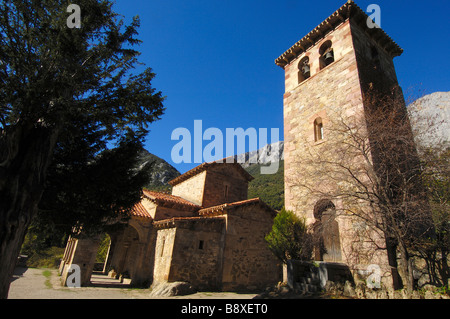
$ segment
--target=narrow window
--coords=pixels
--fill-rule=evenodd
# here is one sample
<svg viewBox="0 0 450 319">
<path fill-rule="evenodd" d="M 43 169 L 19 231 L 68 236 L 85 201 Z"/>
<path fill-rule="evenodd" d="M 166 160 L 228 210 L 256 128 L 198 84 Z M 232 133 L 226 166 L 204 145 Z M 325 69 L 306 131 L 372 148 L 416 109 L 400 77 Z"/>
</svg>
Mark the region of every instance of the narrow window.
<svg viewBox="0 0 450 319">
<path fill-rule="evenodd" d="M 203 240 L 199 240 L 198 250 L 199 248 L 199 250 L 203 250 L 204 248 L 204 241 Z"/>
<path fill-rule="evenodd" d="M 225 200 L 228 200 L 229 187 L 228 185 L 224 185 L 224 196 Z"/>
<path fill-rule="evenodd" d="M 323 140 L 323 135 L 324 137 L 323 130 L 323 123 L 321 118 L 319 116 L 314 122 L 314 134 L 315 140 L 316 142 L 322 140 Z"/>
<path fill-rule="evenodd" d="M 161 250 L 160 257 L 163 257 L 164 251 L 165 242 L 165 238 L 163 237 L 162 241 Z"/>
<path fill-rule="evenodd" d="M 298 75 L 298 83 L 300 83 L 310 77 L 310 70 L 309 57 L 303 57 L 305 58 L 301 59 L 298 65 L 298 70 L 299 68 Z"/>
<path fill-rule="evenodd" d="M 320 58 L 320 69 L 322 69 L 334 62 L 334 52 L 332 46 L 332 42 L 329 40 L 322 44 L 322 45 L 319 50 Z"/>
</svg>

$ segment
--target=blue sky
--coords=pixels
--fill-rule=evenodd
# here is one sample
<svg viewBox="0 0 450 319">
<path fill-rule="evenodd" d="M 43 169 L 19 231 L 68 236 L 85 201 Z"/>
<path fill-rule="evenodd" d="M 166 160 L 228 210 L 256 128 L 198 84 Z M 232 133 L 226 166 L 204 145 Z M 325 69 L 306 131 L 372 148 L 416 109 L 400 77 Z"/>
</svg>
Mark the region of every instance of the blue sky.
<svg viewBox="0 0 450 319">
<path fill-rule="evenodd" d="M 225 128 L 280 128 L 280 140 L 283 140 L 283 111 L 284 71 L 273 62 L 276 58 L 345 3 L 345 0 L 327 0 L 315 1 L 293 0 L 260 1 L 252 0 L 116 0 L 115 11 L 123 15 L 128 23 L 134 15 L 139 15 L 141 22 L 139 37 L 143 42 L 138 49 L 142 53 L 140 60 L 153 69 L 156 75 L 152 85 L 167 97 L 165 104 L 167 109 L 161 120 L 151 124 L 146 143 L 147 150 L 169 162 L 182 173 L 199 164 L 174 164 L 171 158 L 171 149 L 179 142 L 170 139 L 173 130 L 181 126 L 194 132 L 194 120 L 202 120 L 203 130 L 213 126 L 225 132 Z M 355 0 L 364 11 L 373 2 L 381 7 L 381 26 L 404 50 L 403 55 L 394 59 L 398 78 L 406 96 L 412 95 L 416 96 L 433 92 L 450 90 L 449 46 L 450 12 L 450 0 L 436 0 L 431 2 L 394 0 Z M 204 140 L 203 147 L 210 142 Z"/>
</svg>

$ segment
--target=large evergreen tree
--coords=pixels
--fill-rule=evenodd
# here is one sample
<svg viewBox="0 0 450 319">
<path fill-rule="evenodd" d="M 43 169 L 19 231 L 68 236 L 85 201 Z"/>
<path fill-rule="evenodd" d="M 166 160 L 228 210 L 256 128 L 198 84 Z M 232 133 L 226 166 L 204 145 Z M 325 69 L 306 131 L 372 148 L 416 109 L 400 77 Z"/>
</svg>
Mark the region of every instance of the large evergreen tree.
<svg viewBox="0 0 450 319">
<path fill-rule="evenodd" d="M 115 187 L 101 189 L 98 183 L 95 189 L 77 190 L 63 198 L 60 191 L 70 189 L 66 181 L 58 191 L 58 198 L 65 203 L 78 203 L 85 211 L 94 200 L 102 213 L 92 215 L 104 220 L 109 207 L 116 212 L 121 205 L 130 205 L 137 197 L 135 192 L 130 201 L 107 191 L 112 189 L 122 194 L 130 194 L 127 187 L 135 187 L 139 176 L 124 165 L 120 169 L 122 174 L 135 174 L 137 180 L 120 183 L 116 180 L 108 179 L 107 171 L 121 160 L 125 164 L 133 163 L 126 154 L 133 154 L 142 142 L 149 124 L 160 117 L 163 112 L 163 97 L 150 85 L 154 75 L 149 67 L 140 73 L 132 71 L 137 67 L 139 52 L 133 48 L 141 42 L 135 38 L 139 24 L 137 17 L 127 26 L 112 9 L 112 2 L 105 0 L 80 0 L 76 2 L 81 9 L 81 28 L 70 28 L 67 22 L 70 15 L 67 11 L 68 2 L 61 0 L 7 0 L 0 3 L 0 270 L 0 297 L 5 298 L 8 292 L 10 279 L 27 228 L 38 209 L 45 187 L 49 199 L 54 195 L 62 176 L 81 179 L 80 185 L 88 185 L 89 179 L 106 181 Z M 49 201 L 44 201 L 43 209 L 54 210 Z M 107 150 L 114 142 L 118 145 L 117 150 Z M 80 162 L 75 158 L 78 153 Z"/>
</svg>

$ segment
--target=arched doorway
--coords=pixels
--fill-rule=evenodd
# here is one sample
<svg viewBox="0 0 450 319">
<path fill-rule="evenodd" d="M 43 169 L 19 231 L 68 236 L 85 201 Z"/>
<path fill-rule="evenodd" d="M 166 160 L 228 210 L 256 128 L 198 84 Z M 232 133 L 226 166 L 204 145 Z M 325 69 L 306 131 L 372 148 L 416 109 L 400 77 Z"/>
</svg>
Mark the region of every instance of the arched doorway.
<svg viewBox="0 0 450 319">
<path fill-rule="evenodd" d="M 320 261 L 338 262 L 342 260 L 340 240 L 339 225 L 336 219 L 336 208 L 332 201 L 326 199 L 322 199 L 317 202 L 314 208 L 314 216 L 316 220 L 314 224 L 314 232 L 316 239 L 316 243 L 314 251 L 315 260 Z"/>
<path fill-rule="evenodd" d="M 124 284 L 130 284 L 132 280 L 140 253 L 139 244 L 139 235 L 136 229 L 132 225 L 128 225 L 123 228 L 115 231 L 109 232 L 99 236 L 99 245 L 96 254 L 96 268 L 91 275 L 91 284 L 95 286 L 112 287 L 120 287 Z"/>
</svg>

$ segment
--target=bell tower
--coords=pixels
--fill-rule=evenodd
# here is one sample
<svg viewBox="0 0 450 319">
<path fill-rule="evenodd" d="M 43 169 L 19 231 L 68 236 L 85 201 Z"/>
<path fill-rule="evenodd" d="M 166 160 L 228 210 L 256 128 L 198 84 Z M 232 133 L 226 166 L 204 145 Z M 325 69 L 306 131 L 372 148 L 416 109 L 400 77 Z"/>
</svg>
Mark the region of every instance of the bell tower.
<svg viewBox="0 0 450 319">
<path fill-rule="evenodd" d="M 302 160 L 306 154 L 330 151 L 332 135 L 330 131 L 330 122 L 335 115 L 364 119 L 365 113 L 365 95 L 373 91 L 394 95 L 403 102 L 403 96 L 397 80 L 393 59 L 402 54 L 403 50 L 380 28 L 370 28 L 367 23 L 368 15 L 351 0 L 349 0 L 329 17 L 292 46 L 274 62 L 285 71 L 284 116 L 285 199 L 285 208 L 305 218 L 312 229 L 325 232 L 323 238 L 324 252 L 316 251 L 315 258 L 324 261 L 350 263 L 349 258 L 354 252 L 349 248 L 352 244 L 345 236 L 354 237 L 350 233 L 355 230 L 355 223 L 345 216 L 346 207 L 342 201 L 319 196 L 335 186 L 340 180 L 325 181 L 320 174 L 313 176 L 307 173 L 320 171 L 320 167 L 314 167 L 314 163 Z M 300 186 L 305 178 L 315 179 L 308 184 L 316 187 L 315 196 Z M 369 259 L 364 260 L 358 257 L 354 263 L 371 263 Z M 331 156 L 337 159 L 345 155 L 331 152 Z M 387 262 L 387 257 L 385 252 L 377 257 Z"/>
</svg>

